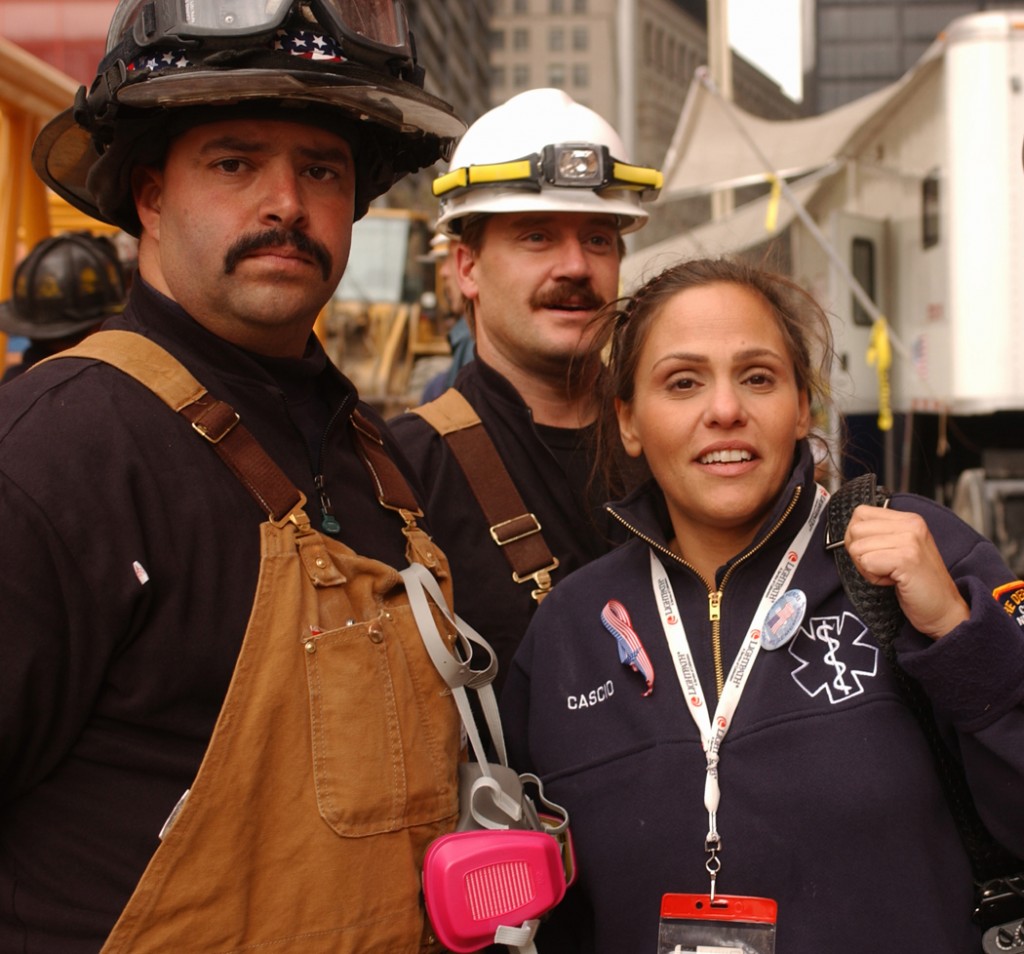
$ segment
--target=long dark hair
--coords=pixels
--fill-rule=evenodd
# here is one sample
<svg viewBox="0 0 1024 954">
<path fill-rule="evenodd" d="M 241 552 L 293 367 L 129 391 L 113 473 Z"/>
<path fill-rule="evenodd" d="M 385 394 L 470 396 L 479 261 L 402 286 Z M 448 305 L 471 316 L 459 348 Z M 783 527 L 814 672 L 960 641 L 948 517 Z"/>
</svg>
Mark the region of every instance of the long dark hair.
<svg viewBox="0 0 1024 954">
<path fill-rule="evenodd" d="M 807 291 L 789 278 L 739 260 L 723 258 L 689 260 L 666 269 L 642 285 L 632 296 L 609 304 L 593 318 L 598 327 L 592 341 L 607 344 L 607 373 L 602 376 L 601 403 L 595 438 L 597 442 L 596 466 L 613 497 L 623 496 L 649 474 L 645 464 L 629 458 L 622 447 L 615 410 L 615 398 L 627 403 L 633 399 L 637 363 L 653 322 L 668 301 L 687 289 L 722 283 L 738 285 L 756 293 L 767 302 L 777 322 L 793 365 L 797 387 L 808 395 L 811 407 L 825 412 L 831 406 L 830 379 L 834 356 L 832 333 L 828 316 Z"/>
</svg>

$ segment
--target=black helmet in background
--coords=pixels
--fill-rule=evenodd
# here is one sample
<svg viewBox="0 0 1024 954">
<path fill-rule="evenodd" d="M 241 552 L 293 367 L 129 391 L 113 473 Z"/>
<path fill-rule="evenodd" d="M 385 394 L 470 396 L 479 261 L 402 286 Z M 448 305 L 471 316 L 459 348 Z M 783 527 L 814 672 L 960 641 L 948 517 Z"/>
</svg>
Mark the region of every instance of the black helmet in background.
<svg viewBox="0 0 1024 954">
<path fill-rule="evenodd" d="M 37 340 L 59 339 L 83 333 L 124 308 L 125 292 L 122 271 L 114 246 L 110 241 L 84 232 L 63 234 L 39 242 L 15 269 L 13 298 L 0 304 L 0 331 Z"/>
<path fill-rule="evenodd" d="M 40 133 L 33 150 L 33 165 L 44 182 L 78 209 L 137 236 L 140 228 L 131 193 L 130 170 L 138 163 L 160 163 L 171 137 L 203 122 L 246 117 L 273 118 L 310 123 L 337 133 L 351 144 L 356 164 L 356 219 L 402 176 L 447 158 L 465 127 L 449 104 L 423 91 L 424 72 L 417 62 L 402 3 L 393 0 L 120 0 L 110 25 L 105 56 L 90 89 L 80 88 L 74 107 L 58 115 Z"/>
</svg>

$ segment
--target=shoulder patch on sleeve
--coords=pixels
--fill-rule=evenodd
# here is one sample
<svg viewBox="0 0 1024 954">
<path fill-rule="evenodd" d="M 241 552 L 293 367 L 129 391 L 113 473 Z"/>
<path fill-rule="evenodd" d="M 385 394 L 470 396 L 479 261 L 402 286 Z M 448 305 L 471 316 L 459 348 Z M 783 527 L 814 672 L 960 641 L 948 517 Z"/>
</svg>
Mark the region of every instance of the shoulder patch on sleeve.
<svg viewBox="0 0 1024 954">
<path fill-rule="evenodd" d="M 1018 625 L 1024 629 L 1024 581 L 1017 580 L 1002 585 L 993 590 L 993 596 L 1002 606 L 1007 615 L 1015 619 Z"/>
</svg>

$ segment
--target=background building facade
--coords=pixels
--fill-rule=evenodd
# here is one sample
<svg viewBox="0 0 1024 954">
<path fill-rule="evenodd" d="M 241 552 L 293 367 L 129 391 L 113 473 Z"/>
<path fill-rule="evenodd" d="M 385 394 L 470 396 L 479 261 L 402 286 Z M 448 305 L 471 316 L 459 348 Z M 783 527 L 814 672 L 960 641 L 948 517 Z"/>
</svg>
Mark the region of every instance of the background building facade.
<svg viewBox="0 0 1024 954">
<path fill-rule="evenodd" d="M 920 57 L 950 21 L 961 16 L 990 9 L 1022 9 L 1024 3 L 1007 0 L 992 2 L 965 2 L 961 0 L 816 0 L 814 15 L 814 59 L 804 77 L 804 94 L 810 113 L 822 113 L 856 99 L 899 79 Z"/>
<path fill-rule="evenodd" d="M 523 90 L 540 86 L 558 87 L 605 118 L 621 133 L 635 163 L 661 167 L 696 68 L 708 63 L 706 3 L 675 0 L 495 0 L 490 37 L 491 98 L 494 106 Z M 740 57 L 733 54 L 734 99 L 744 108 L 770 118 L 796 118 L 802 108 L 787 97 L 777 84 Z M 711 204 L 705 199 L 679 201 L 661 207 L 646 228 L 630 239 L 639 247 L 650 243 L 709 218 Z"/>
<path fill-rule="evenodd" d="M 104 54 L 107 29 L 118 0 L 1 0 L 0 5 L 0 35 L 17 44 L 33 55 L 55 67 L 83 85 L 88 85 L 94 79 L 97 64 Z"/>
</svg>

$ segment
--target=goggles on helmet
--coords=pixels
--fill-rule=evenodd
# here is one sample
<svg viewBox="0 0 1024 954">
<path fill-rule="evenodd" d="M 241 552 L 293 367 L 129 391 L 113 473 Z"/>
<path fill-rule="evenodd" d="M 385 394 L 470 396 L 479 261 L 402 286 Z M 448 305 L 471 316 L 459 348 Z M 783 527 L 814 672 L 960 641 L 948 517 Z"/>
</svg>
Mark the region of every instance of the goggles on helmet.
<svg viewBox="0 0 1024 954">
<path fill-rule="evenodd" d="M 120 4 L 111 22 L 107 39 L 107 53 L 127 42 L 144 51 L 153 47 L 232 46 L 242 39 L 254 43 L 273 37 L 293 14 L 299 22 L 316 23 L 345 49 L 354 61 L 365 59 L 375 63 L 382 60 L 414 61 L 414 53 L 401 0 L 138 0 Z"/>
<path fill-rule="evenodd" d="M 656 169 L 628 164 L 612 157 L 607 146 L 593 143 L 563 143 L 546 145 L 541 151 L 514 161 L 461 167 L 436 178 L 432 185 L 433 194 L 438 197 L 460 190 L 483 186 L 507 185 L 540 191 L 544 183 L 561 188 L 582 188 L 600 192 L 606 189 L 622 189 L 642 193 L 644 198 L 654 198 L 663 185 L 663 174 Z"/>
</svg>

